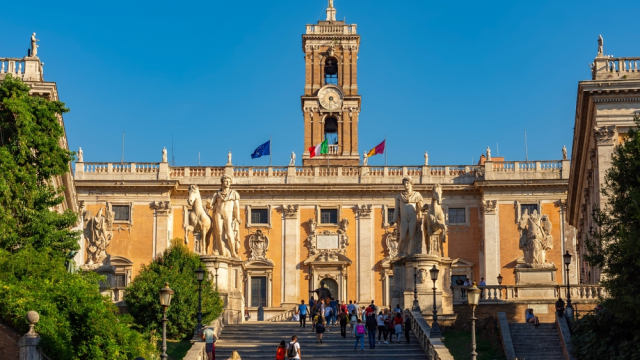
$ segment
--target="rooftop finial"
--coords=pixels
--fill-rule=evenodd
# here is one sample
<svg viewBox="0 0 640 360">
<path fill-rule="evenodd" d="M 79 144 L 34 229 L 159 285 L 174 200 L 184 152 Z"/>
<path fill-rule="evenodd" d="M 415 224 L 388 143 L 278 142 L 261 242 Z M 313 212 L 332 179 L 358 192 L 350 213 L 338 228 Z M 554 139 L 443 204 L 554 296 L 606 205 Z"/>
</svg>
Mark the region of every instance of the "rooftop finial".
<svg viewBox="0 0 640 360">
<path fill-rule="evenodd" d="M 327 10 L 326 9 L 327 14 L 327 18 L 326 21 L 336 21 L 336 10 L 333 5 L 333 0 L 329 0 L 329 4 Z"/>
</svg>

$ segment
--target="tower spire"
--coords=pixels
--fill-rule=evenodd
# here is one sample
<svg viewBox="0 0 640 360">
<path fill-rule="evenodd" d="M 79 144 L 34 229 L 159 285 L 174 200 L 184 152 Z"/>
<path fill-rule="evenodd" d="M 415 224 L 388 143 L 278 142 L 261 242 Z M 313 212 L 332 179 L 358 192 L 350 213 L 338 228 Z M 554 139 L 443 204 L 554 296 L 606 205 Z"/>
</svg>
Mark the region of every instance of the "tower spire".
<svg viewBox="0 0 640 360">
<path fill-rule="evenodd" d="M 336 10 L 333 6 L 333 0 L 329 0 L 329 4 L 327 10 L 326 9 L 327 16 L 326 21 L 336 21 Z"/>
</svg>

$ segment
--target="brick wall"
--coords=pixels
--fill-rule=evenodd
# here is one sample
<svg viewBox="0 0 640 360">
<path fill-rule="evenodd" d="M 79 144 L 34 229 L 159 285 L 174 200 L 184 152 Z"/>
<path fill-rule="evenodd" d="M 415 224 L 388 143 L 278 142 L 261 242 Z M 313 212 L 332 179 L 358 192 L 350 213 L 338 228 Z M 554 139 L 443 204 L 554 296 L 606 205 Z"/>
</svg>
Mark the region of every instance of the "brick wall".
<svg viewBox="0 0 640 360">
<path fill-rule="evenodd" d="M 19 359 L 20 357 L 19 341 L 20 335 L 12 328 L 2 321 L 0 319 L 0 359 Z"/>
</svg>

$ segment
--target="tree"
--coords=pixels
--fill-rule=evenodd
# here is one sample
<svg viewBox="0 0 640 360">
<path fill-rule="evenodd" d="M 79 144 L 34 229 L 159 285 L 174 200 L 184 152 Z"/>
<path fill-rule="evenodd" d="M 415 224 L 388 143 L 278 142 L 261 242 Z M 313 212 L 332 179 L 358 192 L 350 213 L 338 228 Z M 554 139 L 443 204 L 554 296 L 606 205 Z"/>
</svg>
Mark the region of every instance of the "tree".
<svg viewBox="0 0 640 360">
<path fill-rule="evenodd" d="M 637 278 L 640 271 L 640 132 L 637 128 L 628 130 L 628 138 L 616 148 L 612 157 L 612 167 L 607 171 L 602 193 L 608 200 L 603 208 L 594 210 L 593 218 L 598 228 L 586 242 L 589 254 L 586 258 L 589 263 L 602 269 L 603 278 L 601 284 L 609 295 L 601 302 L 603 309 L 579 319 L 576 324 L 574 340 L 579 358 L 588 359 L 639 359 L 640 354 L 637 350 L 637 344 L 640 340 L 640 330 L 637 325 L 640 321 L 640 283 Z M 640 127 L 640 117 L 635 115 L 635 122 Z"/>
<path fill-rule="evenodd" d="M 118 314 L 118 310 L 109 298 L 100 295 L 98 282 L 102 277 L 92 272 L 81 274 L 73 274 L 66 271 L 63 258 L 48 249 L 37 250 L 30 246 L 26 246 L 19 252 L 12 254 L 5 250 L 0 250 L 0 317 L 22 333 L 26 333 L 28 327 L 25 318 L 27 311 L 34 310 L 41 315 L 35 329 L 41 336 L 40 346 L 49 357 L 54 360 L 106 359 L 113 360 L 131 360 L 138 356 L 150 359 L 157 353 L 155 342 L 150 335 L 143 335 L 137 332 L 130 316 Z"/>
<path fill-rule="evenodd" d="M 54 177 L 66 174 L 69 170 L 69 163 L 73 158 L 73 153 L 60 146 L 60 141 L 64 134 L 64 129 L 59 120 L 59 116 L 68 111 L 62 102 L 48 100 L 42 97 L 29 95 L 29 86 L 22 81 L 7 74 L 0 84 L 0 248 L 14 252 L 31 245 L 36 248 L 50 247 L 63 256 L 69 251 L 78 249 L 79 233 L 69 230 L 77 221 L 77 215 L 70 210 L 62 214 L 49 210 L 64 201 L 63 189 L 54 187 L 52 181 Z"/>
<path fill-rule="evenodd" d="M 167 281 L 174 292 L 170 306 L 167 312 L 167 337 L 175 339 L 182 339 L 193 335 L 197 322 L 198 300 L 198 283 L 195 272 L 200 266 L 205 269 L 204 265 L 197 254 L 193 253 L 183 244 L 181 239 L 174 239 L 172 247 L 167 250 L 148 265 L 143 265 L 142 269 L 132 282 L 127 288 L 124 296 L 129 312 L 138 324 L 150 331 L 154 330 L 161 331 L 162 327 L 162 308 L 159 302 L 158 293 Z M 219 316 L 223 309 L 223 302 L 214 288 L 211 279 L 206 277 L 202 284 L 202 324 L 208 324 Z"/>
</svg>

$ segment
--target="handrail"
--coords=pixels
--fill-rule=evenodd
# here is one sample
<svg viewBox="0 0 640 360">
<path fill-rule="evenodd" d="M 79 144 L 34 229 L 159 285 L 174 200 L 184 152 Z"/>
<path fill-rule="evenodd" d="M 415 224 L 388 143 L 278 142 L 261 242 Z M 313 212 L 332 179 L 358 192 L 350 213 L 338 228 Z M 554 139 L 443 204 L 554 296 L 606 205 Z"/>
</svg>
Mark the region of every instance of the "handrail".
<svg viewBox="0 0 640 360">
<path fill-rule="evenodd" d="M 280 322 L 289 320 L 295 313 L 296 307 L 292 309 L 284 312 L 277 315 L 271 317 L 267 319 L 267 321 L 274 322 Z"/>
<path fill-rule="evenodd" d="M 498 324 L 500 329 L 503 348 L 507 359 L 515 359 L 516 357 L 514 348 L 507 319 L 506 312 L 498 312 Z"/>
<path fill-rule="evenodd" d="M 542 284 L 538 285 L 497 285 L 477 286 L 482 290 L 480 303 L 499 303 L 519 300 L 519 288 L 529 288 L 548 289 L 553 291 L 553 297 L 548 298 L 557 298 L 560 296 L 565 296 L 567 287 L 566 285 L 547 285 Z M 593 300 L 605 297 L 607 294 L 605 288 L 597 284 L 578 284 L 574 285 L 570 285 L 571 291 L 571 296 L 573 300 Z M 467 300 L 467 289 L 471 286 L 452 285 L 453 299 L 454 304 L 464 304 Z M 529 296 L 527 300 L 531 299 Z"/>
<path fill-rule="evenodd" d="M 431 329 L 426 320 L 422 316 L 419 311 L 414 311 L 404 310 L 411 318 L 412 330 L 426 354 L 427 354 L 428 359 L 435 360 L 455 360 L 448 350 L 440 338 L 429 338 L 430 331 Z"/>
</svg>

